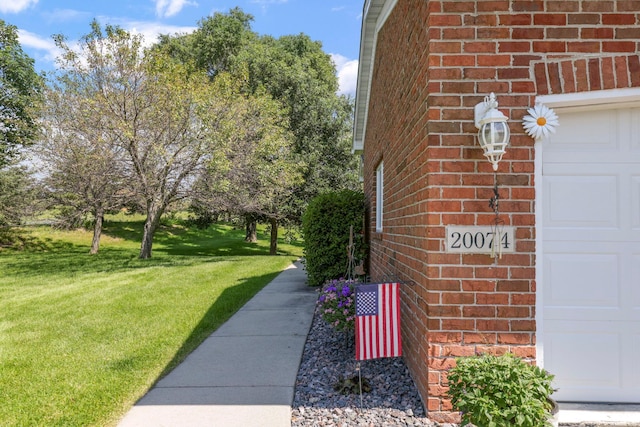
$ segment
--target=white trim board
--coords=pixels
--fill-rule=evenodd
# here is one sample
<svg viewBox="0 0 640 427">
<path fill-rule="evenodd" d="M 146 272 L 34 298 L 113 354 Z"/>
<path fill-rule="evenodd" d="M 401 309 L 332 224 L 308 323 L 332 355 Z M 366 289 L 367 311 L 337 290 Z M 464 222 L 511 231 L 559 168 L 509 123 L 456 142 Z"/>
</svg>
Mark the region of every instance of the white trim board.
<svg viewBox="0 0 640 427">
<path fill-rule="evenodd" d="M 542 95 L 536 97 L 536 102 L 540 102 L 550 108 L 557 108 L 566 111 L 575 111 L 624 107 L 640 105 L 640 88 L 628 88 L 624 89 L 614 89 L 564 94 Z"/>
</svg>

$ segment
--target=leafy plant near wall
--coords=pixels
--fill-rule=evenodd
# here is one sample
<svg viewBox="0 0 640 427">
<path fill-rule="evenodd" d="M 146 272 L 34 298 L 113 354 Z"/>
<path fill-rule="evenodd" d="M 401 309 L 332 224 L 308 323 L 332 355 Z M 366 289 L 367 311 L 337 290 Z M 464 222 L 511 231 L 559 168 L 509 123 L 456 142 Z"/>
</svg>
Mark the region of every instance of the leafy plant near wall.
<svg viewBox="0 0 640 427">
<path fill-rule="evenodd" d="M 499 357 L 486 354 L 475 356 L 457 358 L 455 367 L 450 370 L 448 375 L 449 393 L 454 409 L 461 411 L 463 426 L 469 423 L 484 427 L 532 427 L 551 426 L 551 412 L 554 408 L 554 402 L 549 398 L 554 391 L 551 384 L 554 376 L 539 367 L 527 363 L 514 355 L 508 353 Z"/>
<path fill-rule="evenodd" d="M 338 192 L 330 192 L 321 194 L 313 199 L 309 204 L 303 217 L 302 230 L 303 230 L 305 263 L 310 286 L 320 286 L 328 281 L 346 276 L 348 261 L 347 249 L 350 237 L 350 227 L 353 226 L 354 233 L 355 257 L 362 260 L 364 256 L 364 239 L 360 232 L 363 227 L 364 209 L 364 193 L 351 190 L 343 190 Z"/>
</svg>

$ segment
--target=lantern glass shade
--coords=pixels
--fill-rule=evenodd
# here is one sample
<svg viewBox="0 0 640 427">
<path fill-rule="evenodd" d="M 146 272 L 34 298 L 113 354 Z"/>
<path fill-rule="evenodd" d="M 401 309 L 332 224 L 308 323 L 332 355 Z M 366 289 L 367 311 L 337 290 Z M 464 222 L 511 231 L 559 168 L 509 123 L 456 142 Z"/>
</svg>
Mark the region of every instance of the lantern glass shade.
<svg viewBox="0 0 640 427">
<path fill-rule="evenodd" d="M 491 108 L 479 122 L 480 127 L 478 134 L 479 142 L 484 151 L 484 155 L 491 163 L 495 172 L 498 168 L 498 164 L 505 152 L 510 138 L 510 131 L 507 122 L 507 117 L 495 108 Z"/>
</svg>

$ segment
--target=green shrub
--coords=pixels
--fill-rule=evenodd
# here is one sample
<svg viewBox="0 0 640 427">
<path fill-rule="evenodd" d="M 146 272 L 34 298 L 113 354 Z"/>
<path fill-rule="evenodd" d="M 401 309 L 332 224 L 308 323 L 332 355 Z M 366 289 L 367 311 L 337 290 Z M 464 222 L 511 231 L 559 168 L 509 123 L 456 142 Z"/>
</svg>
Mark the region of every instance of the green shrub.
<svg viewBox="0 0 640 427">
<path fill-rule="evenodd" d="M 462 413 L 462 425 L 469 423 L 484 427 L 535 427 L 550 426 L 550 412 L 553 406 L 550 396 L 553 392 L 551 383 L 554 376 L 538 367 L 527 363 L 510 353 L 502 356 L 484 355 L 457 358 L 455 367 L 450 370 L 448 375 L 449 393 L 454 408 Z"/>
<path fill-rule="evenodd" d="M 337 192 L 323 193 L 312 200 L 309 204 L 303 217 L 303 229 L 305 263 L 310 286 L 320 286 L 327 281 L 340 278 L 347 273 L 348 259 L 347 252 L 350 234 L 350 226 L 353 226 L 354 232 L 355 256 L 359 259 L 364 259 L 364 240 L 362 234 L 364 215 L 364 193 L 350 190 L 344 190 Z"/>
</svg>

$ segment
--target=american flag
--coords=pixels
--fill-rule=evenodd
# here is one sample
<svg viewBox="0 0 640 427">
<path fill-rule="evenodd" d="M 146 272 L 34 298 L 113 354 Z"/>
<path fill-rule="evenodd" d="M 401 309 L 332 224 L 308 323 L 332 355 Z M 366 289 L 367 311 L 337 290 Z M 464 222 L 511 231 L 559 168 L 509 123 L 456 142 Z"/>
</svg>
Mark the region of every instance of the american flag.
<svg viewBox="0 0 640 427">
<path fill-rule="evenodd" d="M 400 324 L 400 308 L 399 283 L 363 284 L 356 288 L 356 298 L 355 302 L 356 308 L 355 330 L 356 346 L 356 360 L 365 360 L 386 357 L 396 357 L 402 355 Z"/>
</svg>

